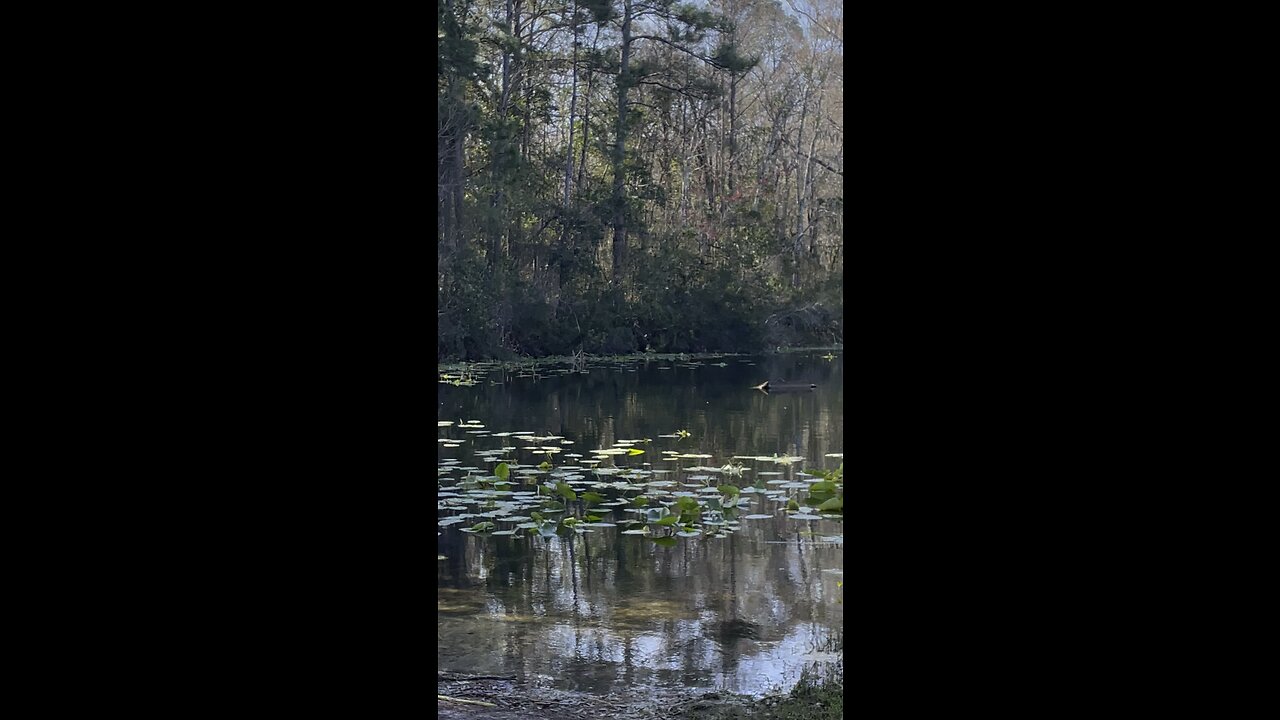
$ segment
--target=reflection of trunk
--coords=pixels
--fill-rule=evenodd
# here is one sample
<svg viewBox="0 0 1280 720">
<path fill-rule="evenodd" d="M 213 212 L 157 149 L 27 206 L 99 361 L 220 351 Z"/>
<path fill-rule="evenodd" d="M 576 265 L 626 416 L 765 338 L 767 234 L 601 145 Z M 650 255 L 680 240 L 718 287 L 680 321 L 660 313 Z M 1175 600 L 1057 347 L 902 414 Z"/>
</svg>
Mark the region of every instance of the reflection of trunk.
<svg viewBox="0 0 1280 720">
<path fill-rule="evenodd" d="M 634 659 L 633 644 L 633 638 L 628 634 L 623 640 L 623 657 L 624 673 L 623 680 L 624 686 L 630 687 L 633 682 Z"/>
<path fill-rule="evenodd" d="M 730 577 L 728 603 L 728 612 L 729 620 L 721 625 L 729 627 L 735 627 L 739 624 L 737 595 L 738 589 L 736 582 L 736 562 L 737 554 L 734 534 L 730 534 L 728 538 L 728 548 Z M 733 653 L 727 652 L 721 652 L 722 661 L 721 672 L 726 677 L 731 677 L 735 662 Z"/>
<path fill-rule="evenodd" d="M 575 618 L 579 616 L 578 603 L 578 594 L 577 567 L 574 547 L 573 536 L 570 536 L 567 542 L 569 555 L 571 574 L 571 582 L 573 601 L 573 614 Z M 573 510 L 566 508 L 571 512 Z"/>
<path fill-rule="evenodd" d="M 584 547 L 585 565 L 584 564 L 585 574 L 585 587 L 589 592 L 591 589 L 591 557 L 588 536 L 585 534 L 580 536 Z"/>
<path fill-rule="evenodd" d="M 545 559 L 544 575 L 546 582 L 546 589 L 547 597 L 552 597 L 551 574 L 550 559 L 551 561 L 550 538 L 544 541 L 544 548 L 543 552 Z"/>
</svg>

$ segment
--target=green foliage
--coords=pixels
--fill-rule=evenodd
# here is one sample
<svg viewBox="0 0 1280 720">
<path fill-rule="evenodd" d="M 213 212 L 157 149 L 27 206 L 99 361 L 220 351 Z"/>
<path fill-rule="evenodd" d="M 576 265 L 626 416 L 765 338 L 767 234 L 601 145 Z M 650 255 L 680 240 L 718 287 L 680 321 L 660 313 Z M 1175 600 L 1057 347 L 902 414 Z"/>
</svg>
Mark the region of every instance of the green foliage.
<svg viewBox="0 0 1280 720">
<path fill-rule="evenodd" d="M 843 511 L 843 497 L 832 497 L 819 505 L 819 509 L 824 511 L 841 512 Z"/>
<path fill-rule="evenodd" d="M 726 70 L 732 73 L 745 73 L 757 65 L 760 61 L 760 56 L 748 57 L 741 55 L 737 46 L 731 42 L 721 42 L 712 58 Z"/>
<path fill-rule="evenodd" d="M 843 245 L 843 180 L 808 160 L 811 138 L 822 129 L 816 158 L 843 157 L 830 101 L 820 110 L 813 104 L 839 87 L 821 84 L 838 57 L 820 58 L 813 46 L 793 55 L 778 48 L 805 42 L 807 30 L 784 11 L 760 4 L 726 18 L 700 3 L 649 0 L 641 6 L 630 51 L 625 75 L 617 27 L 624 6 L 616 0 L 580 0 L 572 38 L 542 30 L 547 8 L 514 5 L 516 25 L 541 31 L 510 34 L 503 5 L 438 0 L 439 271 L 437 281 L 438 359 L 480 360 L 590 353 L 752 351 L 784 345 L 829 345 L 843 340 L 843 260 L 833 261 L 822 250 Z M 627 239 L 622 267 L 612 268 L 614 211 L 621 211 Z M 811 186 L 802 211 L 795 193 L 807 174 Z M 626 100 L 624 124 L 617 118 L 620 89 Z M 729 90 L 736 90 L 736 116 L 730 117 Z M 572 175 L 566 202 L 565 173 Z M 615 175 L 623 190 L 614 194 Z"/>
<path fill-rule="evenodd" d="M 556 483 L 555 490 L 559 495 L 569 501 L 574 501 L 577 497 L 577 493 L 565 482 L 561 481 Z"/>
<path fill-rule="evenodd" d="M 843 513 L 843 462 L 837 468 L 829 470 L 807 470 L 808 473 L 823 478 L 821 481 L 811 484 L 809 488 L 809 494 L 805 501 L 806 505 L 817 506 L 819 511 L 837 513 Z"/>
</svg>

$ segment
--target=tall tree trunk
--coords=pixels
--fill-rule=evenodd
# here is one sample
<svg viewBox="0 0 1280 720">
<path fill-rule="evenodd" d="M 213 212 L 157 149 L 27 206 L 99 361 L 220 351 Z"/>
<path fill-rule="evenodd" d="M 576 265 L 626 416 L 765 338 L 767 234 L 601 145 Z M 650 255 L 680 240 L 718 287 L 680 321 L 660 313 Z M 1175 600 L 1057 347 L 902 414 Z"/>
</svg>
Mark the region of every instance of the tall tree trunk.
<svg viewBox="0 0 1280 720">
<path fill-rule="evenodd" d="M 578 175 L 575 182 L 577 187 L 581 188 L 583 184 L 590 125 L 590 102 L 594 76 L 593 65 L 589 63 L 587 69 L 586 87 L 583 97 L 583 123 L 582 146 L 578 166 Z M 592 46 L 592 57 L 594 61 L 598 45 L 599 35 L 599 28 L 597 27 Z"/>
<path fill-rule="evenodd" d="M 504 209 L 504 190 L 506 174 L 501 166 L 505 162 L 510 138 L 507 128 L 500 123 L 493 144 L 493 150 L 490 165 L 490 184 L 492 188 L 489 204 L 493 214 L 492 223 L 488 235 L 488 265 L 493 268 L 502 255 L 503 236 L 508 230 Z M 504 45 L 501 61 L 502 68 L 501 93 L 498 110 L 498 118 L 507 118 L 512 92 L 513 66 L 511 54 Z M 515 36 L 516 20 L 519 9 L 519 0 L 505 0 L 505 30 L 509 36 Z"/>
<path fill-rule="evenodd" d="M 573 46 L 571 88 L 571 97 L 568 122 L 569 122 L 568 143 L 566 155 L 566 166 L 564 178 L 564 206 L 568 207 L 570 198 L 571 180 L 573 173 L 574 129 L 577 95 L 578 59 L 578 12 L 576 0 L 573 4 L 572 17 L 572 42 Z"/>
<path fill-rule="evenodd" d="M 612 276 L 615 283 L 620 283 L 624 275 L 627 231 L 625 220 L 625 146 L 627 135 L 627 98 L 631 82 L 630 65 L 632 10 L 632 0 L 623 0 L 624 12 L 622 26 L 622 39 L 620 69 L 617 94 L 616 144 L 613 150 L 613 207 Z"/>
<path fill-rule="evenodd" d="M 797 171 L 797 205 L 792 252 L 793 266 L 791 288 L 800 288 L 800 260 L 802 252 L 802 241 L 806 234 L 806 226 L 807 214 L 806 209 L 809 180 L 812 164 L 811 157 L 803 160 L 802 169 Z M 800 120 L 798 127 L 797 150 L 801 150 L 803 146 L 803 135 L 808 114 L 810 95 L 810 89 L 806 77 L 806 86 L 802 102 Z"/>
<path fill-rule="evenodd" d="M 735 189 L 735 170 L 737 143 L 737 105 L 736 101 L 738 78 L 731 74 L 729 100 L 729 142 L 728 146 L 729 154 L 727 177 L 727 192 L 731 195 Z"/>
</svg>

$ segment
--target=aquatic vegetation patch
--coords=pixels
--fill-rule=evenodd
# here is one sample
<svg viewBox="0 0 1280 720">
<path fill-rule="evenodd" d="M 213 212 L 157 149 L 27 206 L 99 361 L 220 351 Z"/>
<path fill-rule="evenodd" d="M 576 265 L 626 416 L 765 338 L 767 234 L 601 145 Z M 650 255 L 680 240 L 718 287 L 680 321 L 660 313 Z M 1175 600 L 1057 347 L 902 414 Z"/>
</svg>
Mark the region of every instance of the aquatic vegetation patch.
<svg viewBox="0 0 1280 720">
<path fill-rule="evenodd" d="M 481 536 L 568 538 L 598 530 L 642 537 L 661 548 L 670 548 L 689 538 L 723 539 L 741 530 L 742 524 L 770 520 L 793 522 L 801 529 L 821 520 L 843 519 L 843 467 L 790 469 L 804 457 L 785 455 L 739 455 L 716 462 L 681 467 L 684 460 L 712 460 L 714 456 L 691 447 L 685 451 L 660 449 L 661 459 L 674 461 L 674 467 L 659 469 L 606 464 L 647 453 L 634 445 L 654 444 L 653 438 L 619 439 L 610 447 L 591 451 L 591 460 L 578 453 L 563 453 L 561 445 L 573 442 L 562 436 L 529 431 L 475 432 L 484 425 L 478 420 L 439 421 L 442 434 L 456 428 L 471 435 L 474 443 L 488 437 L 516 439 L 520 448 L 545 459 L 534 467 L 504 456 L 518 447 L 475 448 L 470 452 L 490 470 L 464 465 L 456 458 L 441 459 L 438 466 L 438 526 Z M 789 466 L 787 470 L 752 470 L 743 461 Z M 826 532 L 813 542 L 842 543 L 842 536 Z M 439 437 L 442 447 L 461 447 L 462 439 Z M 661 437 L 681 442 L 691 435 L 686 430 Z M 577 463 L 558 466 L 552 461 L 557 455 Z M 756 479 L 742 479 L 748 473 Z"/>
</svg>

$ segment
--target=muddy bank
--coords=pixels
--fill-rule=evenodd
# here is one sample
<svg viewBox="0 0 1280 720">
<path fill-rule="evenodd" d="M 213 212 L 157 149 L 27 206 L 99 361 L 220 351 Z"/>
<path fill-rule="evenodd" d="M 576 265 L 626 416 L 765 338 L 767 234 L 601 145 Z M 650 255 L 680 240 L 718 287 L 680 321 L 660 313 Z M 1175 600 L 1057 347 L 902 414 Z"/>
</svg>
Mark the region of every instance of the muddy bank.
<svg viewBox="0 0 1280 720">
<path fill-rule="evenodd" d="M 439 717 L 448 720 L 592 720 L 598 718 L 628 717 L 640 720 L 655 720 L 672 717 L 666 710 L 681 698 L 616 694 L 598 695 L 560 690 L 550 687 L 550 678 L 521 678 L 438 672 L 438 696 L 445 696 L 454 700 L 437 699 Z M 487 705 L 462 703 L 455 700 L 480 701 Z"/>
<path fill-rule="evenodd" d="M 438 716 L 445 720 L 590 720 L 625 717 L 631 720 L 774 720 L 837 718 L 842 716 L 842 690 L 834 686 L 820 689 L 801 685 L 789 695 L 754 698 L 714 692 L 675 694 L 642 693 L 597 695 L 555 690 L 544 680 L 494 676 L 473 676 L 442 672 L 438 676 L 438 695 L 452 699 L 437 699 Z"/>
</svg>

